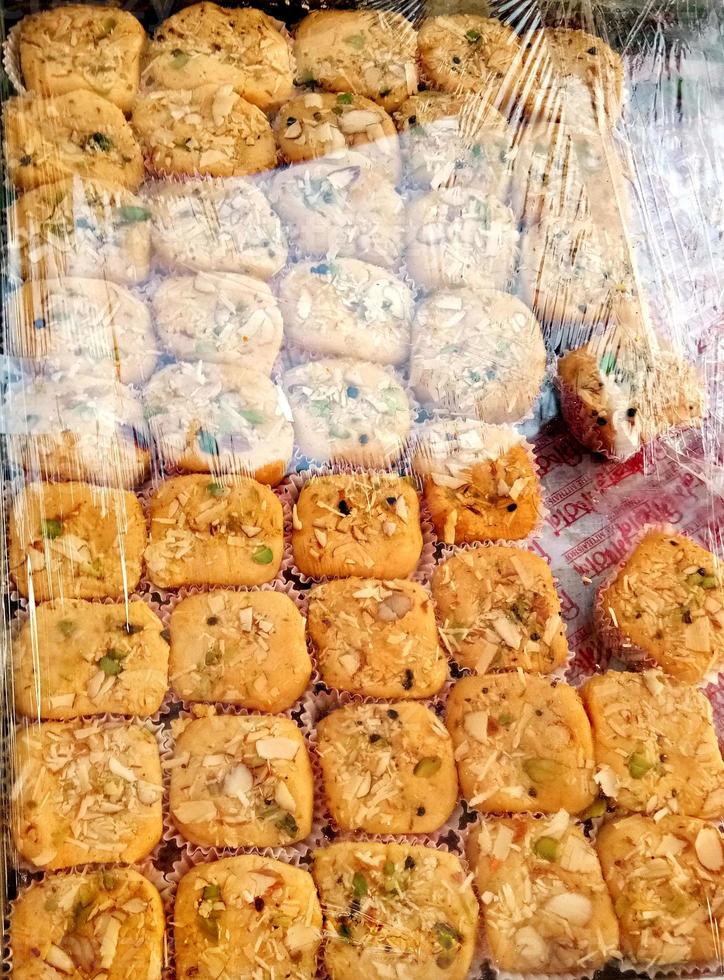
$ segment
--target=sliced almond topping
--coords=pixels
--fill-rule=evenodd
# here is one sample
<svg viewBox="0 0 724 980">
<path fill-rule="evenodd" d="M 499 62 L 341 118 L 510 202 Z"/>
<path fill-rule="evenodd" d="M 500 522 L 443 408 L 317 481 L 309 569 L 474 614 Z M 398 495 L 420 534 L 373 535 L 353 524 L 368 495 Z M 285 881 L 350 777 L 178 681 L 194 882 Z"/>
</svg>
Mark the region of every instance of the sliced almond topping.
<svg viewBox="0 0 724 980">
<path fill-rule="evenodd" d="M 576 892 L 562 892 L 548 900 L 544 906 L 547 911 L 562 918 L 572 925 L 577 926 L 585 926 L 590 920 L 594 908 L 589 898 Z"/>
<path fill-rule="evenodd" d="M 45 962 L 52 967 L 68 975 L 75 975 L 76 972 L 74 963 L 68 955 L 58 946 L 51 944 L 49 947 L 48 952 L 45 958 Z"/>
<path fill-rule="evenodd" d="M 544 643 L 549 646 L 554 638 L 560 627 L 561 621 L 560 615 L 556 613 L 550 616 L 547 621 L 542 639 Z"/>
<path fill-rule="evenodd" d="M 514 939 L 515 947 L 526 961 L 532 964 L 539 964 L 544 962 L 547 957 L 547 946 L 545 942 L 538 932 L 532 926 L 526 926 L 516 931 Z"/>
<path fill-rule="evenodd" d="M 520 648 L 522 637 L 520 630 L 504 615 L 498 615 L 492 622 L 493 628 L 503 641 L 511 648 L 516 650 Z"/>
<path fill-rule="evenodd" d="M 484 711 L 474 711 L 465 715 L 463 721 L 463 727 L 467 734 L 477 741 L 483 743 L 487 742 L 488 738 L 488 713 Z"/>
<path fill-rule="evenodd" d="M 174 815 L 176 819 L 183 823 L 193 823 L 198 822 L 213 821 L 216 817 L 217 812 L 214 803 L 210 800 L 200 800 L 196 801 L 190 801 L 182 803 L 174 808 Z"/>
<path fill-rule="evenodd" d="M 713 827 L 706 826 L 701 828 L 695 840 L 695 849 L 698 860 L 707 870 L 718 872 L 724 864 L 724 854 L 718 831 Z"/>
<path fill-rule="evenodd" d="M 107 922 L 100 944 L 101 966 L 105 969 L 109 969 L 112 965 L 115 958 L 121 925 L 120 921 L 112 916 L 109 916 Z"/>
<path fill-rule="evenodd" d="M 259 756 L 264 759 L 280 759 L 291 760 L 295 758 L 300 748 L 298 741 L 282 737 L 271 737 L 259 739 L 255 744 L 256 751 Z"/>
<path fill-rule="evenodd" d="M 293 923 L 287 930 L 285 940 L 285 944 L 292 953 L 312 946 L 319 940 L 320 936 L 319 930 L 301 923 Z"/>
<path fill-rule="evenodd" d="M 133 783 L 137 781 L 137 776 L 132 770 L 122 764 L 119 760 L 112 756 L 110 756 L 108 764 L 109 770 L 115 775 L 128 782 Z"/>
<path fill-rule="evenodd" d="M 226 774 L 223 785 L 224 793 L 229 796 L 240 798 L 244 801 L 246 800 L 246 795 L 251 789 L 253 785 L 253 775 L 246 765 L 239 763 Z"/>
<path fill-rule="evenodd" d="M 499 861 L 505 861 L 509 855 L 514 836 L 513 830 L 505 824 L 500 823 L 498 826 L 492 849 L 492 854 L 495 859 Z"/>
<path fill-rule="evenodd" d="M 296 802 L 285 782 L 280 780 L 275 787 L 274 798 L 277 804 L 284 810 L 294 814 L 296 811 Z"/>
<path fill-rule="evenodd" d="M 594 780 L 600 787 L 606 796 L 615 799 L 619 789 L 619 781 L 617 776 L 613 769 L 607 765 L 602 765 L 594 776 Z"/>
<path fill-rule="evenodd" d="M 363 798 L 369 793 L 371 786 L 371 774 L 368 772 L 362 774 L 359 780 L 355 794 L 355 798 Z"/>
<path fill-rule="evenodd" d="M 247 632 L 251 632 L 253 625 L 253 610 L 250 605 L 239 610 L 239 621 L 242 631 Z"/>
</svg>

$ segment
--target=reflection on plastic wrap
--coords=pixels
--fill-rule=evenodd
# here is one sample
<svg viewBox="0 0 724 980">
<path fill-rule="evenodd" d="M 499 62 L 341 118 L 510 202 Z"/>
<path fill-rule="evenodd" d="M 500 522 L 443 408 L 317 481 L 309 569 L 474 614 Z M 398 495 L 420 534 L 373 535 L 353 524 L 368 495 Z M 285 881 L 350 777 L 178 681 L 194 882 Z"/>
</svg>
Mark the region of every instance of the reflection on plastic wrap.
<svg viewBox="0 0 724 980">
<path fill-rule="evenodd" d="M 66 976 L 79 980 L 344 977 L 419 980 L 616 973 L 721 974 L 724 919 L 724 684 L 724 593 L 721 524 L 724 513 L 723 21 L 713 4 L 671 0 L 442 2 L 332 9 L 181 7 L 170 1 L 156 8 L 10 5 L 4 50 L 6 210 L 0 419 L 4 469 L 4 703 L 8 737 L 1 797 L 9 831 L 3 855 L 6 966 L 17 980 Z"/>
</svg>

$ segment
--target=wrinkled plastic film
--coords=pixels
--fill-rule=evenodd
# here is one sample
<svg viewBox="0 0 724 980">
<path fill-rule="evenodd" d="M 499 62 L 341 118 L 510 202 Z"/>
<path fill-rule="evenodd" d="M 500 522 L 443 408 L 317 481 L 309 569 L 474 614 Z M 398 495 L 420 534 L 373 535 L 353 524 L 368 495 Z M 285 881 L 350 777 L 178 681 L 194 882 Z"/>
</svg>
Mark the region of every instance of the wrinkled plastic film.
<svg viewBox="0 0 724 980">
<path fill-rule="evenodd" d="M 140 913 L 150 978 L 181 976 L 179 961 L 210 977 L 229 952 L 228 969 L 266 977 L 280 961 L 293 977 L 591 976 L 597 970 L 720 976 L 724 904 L 724 765 L 712 746 L 723 731 L 724 597 L 721 578 L 724 206 L 722 16 L 713 3 L 507 1 L 464 6 L 436 1 L 322 13 L 276 6 L 225 11 L 211 5 L 58 13 L 44 25 L 21 3 L 6 10 L 2 389 L 4 718 L 3 965 L 20 979 L 37 956 L 62 975 L 112 968 L 114 924 L 75 909 L 65 925 L 38 921 L 35 947 L 22 935 L 24 898 L 78 872 L 83 895 L 121 894 L 113 869 L 132 865 L 160 895 L 157 918 L 134 902 L 114 914 L 124 930 Z M 168 794 L 183 720 L 256 719 L 265 700 L 301 731 L 312 774 L 312 832 L 296 841 L 295 778 L 257 805 L 283 834 L 268 847 L 193 844 Z M 319 723 L 333 711 L 358 711 L 361 744 L 351 742 L 337 780 L 361 807 L 403 812 L 441 758 L 420 755 L 414 724 L 398 726 L 397 703 L 424 705 L 438 738 L 452 740 L 457 803 L 435 831 L 381 834 L 339 825 L 321 764 Z M 268 735 L 259 753 L 209 750 L 194 788 L 194 813 L 246 813 L 257 783 L 295 757 L 286 737 Z M 265 924 L 282 864 L 310 872 L 314 853 L 347 842 L 345 898 L 315 870 L 324 927 L 282 928 L 270 946 Z M 551 700 L 567 715 L 590 799 L 570 816 L 539 812 L 555 762 L 556 719 L 537 730 Z M 646 679 L 639 706 L 620 706 L 622 767 L 603 765 L 589 681 L 615 668 Z M 324 685 L 323 622 L 346 676 L 377 657 L 402 699 Z M 429 646 L 436 622 L 448 673 L 433 694 L 416 695 L 414 644 Z M 184 628 L 191 632 L 213 695 L 185 700 L 176 691 Z M 648 892 L 608 859 L 621 840 L 629 832 L 658 869 Z M 209 877 L 190 923 L 174 919 L 173 901 L 183 875 L 205 863 Z M 694 814 L 676 804 L 676 766 L 694 766 L 705 800 Z M 702 744 L 679 759 L 669 684 Z M 457 721 L 456 690 L 475 688 L 474 662 L 491 677 L 477 708 Z M 227 881 L 212 861 L 248 855 L 268 861 L 266 880 L 240 863 Z M 511 725 L 517 732 L 478 784 L 470 774 Z M 629 780 L 649 781 L 651 794 L 640 815 L 625 811 Z M 499 796 L 500 774 L 519 752 L 518 795 Z M 494 715 L 494 694 L 507 682 L 516 710 Z M 428 877 L 431 857 L 393 849 L 423 845 L 440 856 L 439 874 Z M 636 904 L 651 905 L 670 927 L 663 939 Z M 210 606 L 183 618 L 183 602 L 207 594 Z M 550 656 L 558 666 L 540 679 L 526 670 Z M 438 884 L 450 875 L 460 897 L 448 903 Z M 358 582 L 335 608 L 335 582 Z M 240 936 L 258 936 L 253 968 Z M 381 842 L 391 848 L 377 868 L 370 856 Z M 464 663 L 450 652 L 450 635 L 465 646 Z M 359 759 L 382 767 L 366 782 Z M 301 695 L 285 675 L 309 676 Z"/>
</svg>

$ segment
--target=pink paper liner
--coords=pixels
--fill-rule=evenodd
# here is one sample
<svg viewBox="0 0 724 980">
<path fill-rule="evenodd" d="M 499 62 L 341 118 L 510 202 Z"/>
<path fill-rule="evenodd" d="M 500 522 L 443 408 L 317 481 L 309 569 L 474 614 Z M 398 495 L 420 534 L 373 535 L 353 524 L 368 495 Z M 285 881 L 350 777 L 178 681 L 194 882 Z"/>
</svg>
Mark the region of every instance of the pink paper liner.
<svg viewBox="0 0 724 980">
<path fill-rule="evenodd" d="M 627 669 L 642 670 L 660 667 L 643 648 L 634 643 L 620 627 L 615 624 L 610 614 L 603 604 L 604 593 L 613 583 L 620 573 L 633 552 L 649 533 L 656 532 L 680 536 L 683 531 L 669 524 L 644 524 L 630 542 L 626 555 L 609 573 L 599 586 L 595 598 L 593 615 L 594 631 L 600 645 L 600 665 L 605 669 L 619 661 L 626 665 Z M 724 672 L 724 663 L 719 670 L 710 671 L 702 677 L 696 686 L 705 687 L 712 684 L 717 685 L 721 676 Z"/>
<path fill-rule="evenodd" d="M 71 719 L 68 723 L 87 721 L 97 722 L 101 724 L 118 724 L 144 728 L 152 733 L 157 743 L 163 776 L 164 772 L 163 764 L 169 757 L 162 723 L 149 718 L 133 717 L 106 713 L 101 715 L 84 716 L 80 719 Z M 8 835 L 8 844 L 9 864 L 17 871 L 32 876 L 69 872 L 78 867 L 95 866 L 87 863 L 53 871 L 47 871 L 34 865 L 19 854 L 10 835 Z M 147 863 L 154 864 L 160 859 L 163 841 L 162 835 L 157 842 L 141 862 L 136 865 Z M 26 719 L 26 727 L 37 727 L 38 723 Z M 6 772 L 8 783 L 12 786 L 10 768 L 8 765 Z M 10 794 L 4 791 L 3 796 L 9 808 Z M 10 745 L 14 745 L 13 734 L 10 735 Z M 114 862 L 102 862 L 99 866 L 103 866 Z M 162 801 L 162 816 L 165 806 Z M 11 748 L 10 752 L 11 756 L 15 748 Z"/>
<path fill-rule="evenodd" d="M 444 544 L 439 545 L 439 565 L 461 551 L 472 551 L 482 548 L 498 547 L 515 548 L 527 553 L 536 554 L 530 547 L 532 535 L 523 540 L 506 540 L 484 541 L 464 543 L 456 545 Z M 565 662 L 554 670 L 541 675 L 552 680 L 559 680 L 567 683 L 571 686 L 578 686 L 570 682 L 569 675 L 575 656 L 575 651 L 567 644 L 567 654 Z M 448 651 L 443 643 L 443 647 L 449 659 L 463 676 L 477 673 L 458 663 L 453 653 Z M 560 585 L 560 581 L 551 565 L 547 563 L 551 573 L 557 596 Z M 514 672 L 516 668 L 505 670 L 499 669 L 488 672 L 493 674 Z M 562 626 L 567 634 L 567 625 L 561 616 Z M 525 673 L 540 673 L 536 671 L 525 671 Z"/>
<path fill-rule="evenodd" d="M 24 84 L 21 71 L 19 46 L 20 38 L 20 21 L 9 30 L 3 44 L 3 57 L 2 62 L 3 68 L 17 94 L 25 94 L 27 90 Z"/>
</svg>

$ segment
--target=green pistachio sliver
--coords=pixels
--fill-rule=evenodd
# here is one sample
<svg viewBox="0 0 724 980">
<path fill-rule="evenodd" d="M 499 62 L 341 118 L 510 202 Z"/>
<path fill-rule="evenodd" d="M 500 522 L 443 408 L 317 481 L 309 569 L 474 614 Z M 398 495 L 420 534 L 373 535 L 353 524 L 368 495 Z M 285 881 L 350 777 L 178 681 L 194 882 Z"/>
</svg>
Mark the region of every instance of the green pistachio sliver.
<svg viewBox="0 0 724 980">
<path fill-rule="evenodd" d="M 57 625 L 59 630 L 64 637 L 68 638 L 74 634 L 77 628 L 75 622 L 69 619 L 64 619 L 59 621 Z"/>
<path fill-rule="evenodd" d="M 558 841 L 554 838 L 547 836 L 542 836 L 535 841 L 533 845 L 533 849 L 536 855 L 540 858 L 547 861 L 552 862 L 557 859 L 558 851 Z"/>
<path fill-rule="evenodd" d="M 702 588 L 707 589 L 711 589 L 716 587 L 718 583 L 716 577 L 713 575 L 708 575 L 703 577 L 701 584 Z"/>
<path fill-rule="evenodd" d="M 469 29 L 471 30 L 466 31 L 465 36 L 470 43 L 474 43 L 480 40 L 481 36 L 480 32 L 474 29 Z"/>
<path fill-rule="evenodd" d="M 444 922 L 437 922 L 434 927 L 437 940 L 442 949 L 447 951 L 451 950 L 461 942 L 461 936 L 452 926 Z"/>
<path fill-rule="evenodd" d="M 173 68 L 178 70 L 184 67 L 190 59 L 190 55 L 181 49 L 176 48 L 172 50 L 171 55 Z"/>
<path fill-rule="evenodd" d="M 365 45 L 365 40 L 363 34 L 355 34 L 353 35 L 348 35 L 343 39 L 345 43 L 356 50 L 361 50 Z"/>
<path fill-rule="evenodd" d="M 217 917 L 206 917 L 199 915 L 197 915 L 199 926 L 202 932 L 208 937 L 214 940 L 218 940 L 220 933 L 219 923 Z"/>
<path fill-rule="evenodd" d="M 48 519 L 40 521 L 41 529 L 41 534 L 43 538 L 50 539 L 55 539 L 62 535 L 63 531 L 62 521 L 55 519 Z"/>
<path fill-rule="evenodd" d="M 580 819 L 584 821 L 596 818 L 603 816 L 606 812 L 607 807 L 606 802 L 603 798 L 598 798 L 580 814 Z"/>
<path fill-rule="evenodd" d="M 368 891 L 368 884 L 366 878 L 361 872 L 358 871 L 353 874 L 352 884 L 353 894 L 355 898 L 359 899 L 367 895 Z"/>
<path fill-rule="evenodd" d="M 134 205 L 122 205 L 118 211 L 121 222 L 125 224 L 131 224 L 149 220 L 151 217 L 151 212 L 148 208 Z"/>
<path fill-rule="evenodd" d="M 628 762 L 628 770 L 632 778 L 637 779 L 643 778 L 653 767 L 655 764 L 647 759 L 643 752 L 637 751 L 630 756 Z"/>
<path fill-rule="evenodd" d="M 276 825 L 279 830 L 287 836 L 292 837 L 297 835 L 299 828 L 292 814 L 287 812 L 276 821 Z"/>
<path fill-rule="evenodd" d="M 258 425 L 264 422 L 265 418 L 263 413 L 255 409 L 240 410 L 240 415 L 248 422 L 252 425 Z"/>
<path fill-rule="evenodd" d="M 395 864 L 391 860 L 387 860 L 383 867 L 383 874 L 386 876 L 392 876 L 395 872 Z"/>
<path fill-rule="evenodd" d="M 559 766 L 555 761 L 543 758 L 527 759 L 523 764 L 523 770 L 534 783 L 547 783 L 554 779 L 559 773 Z"/>
<path fill-rule="evenodd" d="M 429 756 L 422 759 L 414 766 L 413 775 L 428 778 L 434 775 L 440 770 L 442 763 L 441 757 L 436 756 Z"/>
<path fill-rule="evenodd" d="M 353 103 L 353 97 L 352 93 L 345 92 L 337 94 L 337 103 L 345 105 L 349 105 Z"/>
<path fill-rule="evenodd" d="M 202 899 L 205 900 L 215 902 L 221 899 L 221 890 L 219 884 L 209 884 L 203 888 L 202 895 Z"/>
<path fill-rule="evenodd" d="M 273 559 L 273 552 L 268 546 L 262 545 L 256 549 L 252 555 L 252 559 L 255 563 L 263 565 L 270 564 Z"/>
<path fill-rule="evenodd" d="M 212 482 L 207 485 L 206 489 L 207 493 L 214 497 L 219 497 L 223 495 L 225 489 L 223 485 L 218 483 Z"/>
<path fill-rule="evenodd" d="M 600 359 L 599 366 L 600 370 L 605 374 L 610 374 L 615 370 L 617 361 L 614 353 L 607 353 Z"/>
<path fill-rule="evenodd" d="M 98 662 L 98 667 L 107 676 L 115 676 L 121 673 L 122 669 L 122 665 L 119 660 L 105 654 Z"/>
</svg>

